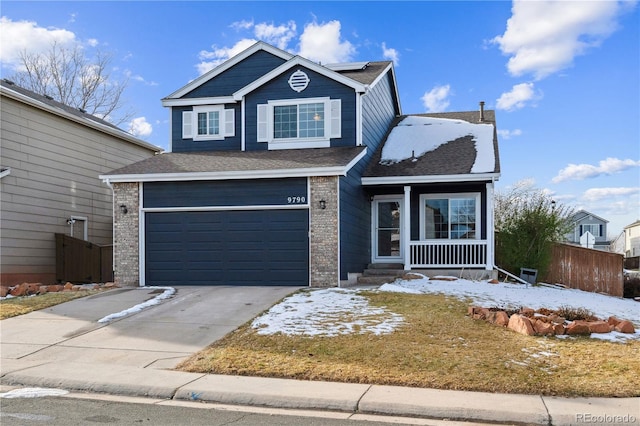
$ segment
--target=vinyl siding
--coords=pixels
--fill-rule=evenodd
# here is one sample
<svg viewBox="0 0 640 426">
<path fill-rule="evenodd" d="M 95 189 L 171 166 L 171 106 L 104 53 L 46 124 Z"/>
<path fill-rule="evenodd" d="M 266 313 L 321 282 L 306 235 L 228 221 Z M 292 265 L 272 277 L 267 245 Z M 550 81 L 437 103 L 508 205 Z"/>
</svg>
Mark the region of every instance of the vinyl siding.
<svg viewBox="0 0 640 426">
<path fill-rule="evenodd" d="M 246 96 L 245 118 L 246 140 L 246 150 L 268 150 L 268 144 L 263 142 L 257 142 L 257 105 L 266 103 L 271 100 L 279 100 L 324 97 L 341 100 L 342 128 L 341 138 L 331 139 L 331 147 L 355 146 L 356 135 L 355 120 L 355 105 L 356 95 L 353 89 L 306 68 L 301 66 L 297 66 L 290 69 Z M 308 87 L 299 93 L 291 89 L 288 82 L 290 75 L 299 69 L 305 72 L 310 80 Z"/>
<path fill-rule="evenodd" d="M 388 73 L 379 83 L 362 98 L 362 110 L 363 142 L 368 148 L 367 155 L 344 177 L 340 177 L 340 262 L 341 266 L 340 279 L 346 281 L 348 273 L 361 273 L 371 260 L 371 205 L 368 195 L 361 185 L 361 177 L 372 156 L 382 141 L 388 130 L 390 125 L 397 114 L 395 97 L 390 82 L 391 77 Z"/>
<path fill-rule="evenodd" d="M 55 273 L 55 233 L 69 233 L 70 228 L 66 221 L 71 216 L 88 217 L 88 241 L 99 244 L 110 244 L 112 240 L 112 192 L 97 176 L 153 155 L 152 151 L 9 98 L 3 97 L 2 102 L 0 163 L 2 167 L 10 167 L 10 174 L 0 179 L 1 205 L 1 253 L 0 266 L 3 274 L 20 273 Z"/>
</svg>

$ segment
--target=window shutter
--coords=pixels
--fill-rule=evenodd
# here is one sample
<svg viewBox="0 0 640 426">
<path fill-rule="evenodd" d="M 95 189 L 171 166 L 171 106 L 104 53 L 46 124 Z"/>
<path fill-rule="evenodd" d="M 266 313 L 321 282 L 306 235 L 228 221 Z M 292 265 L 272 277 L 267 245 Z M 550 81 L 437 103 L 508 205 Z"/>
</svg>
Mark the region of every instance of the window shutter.
<svg viewBox="0 0 640 426">
<path fill-rule="evenodd" d="M 182 138 L 184 139 L 193 138 L 193 121 L 192 123 L 193 111 L 184 111 L 182 114 Z"/>
<path fill-rule="evenodd" d="M 601 223 L 599 226 L 599 233 L 598 237 L 600 237 L 604 236 L 603 231 L 603 226 Z"/>
<path fill-rule="evenodd" d="M 235 109 L 224 109 L 224 132 L 223 136 L 227 137 L 231 137 L 235 135 Z"/>
<path fill-rule="evenodd" d="M 257 106 L 257 142 L 268 142 L 269 138 L 268 131 L 268 104 L 261 104 Z"/>
<path fill-rule="evenodd" d="M 331 127 L 330 132 L 330 138 L 341 138 L 341 99 L 335 100 L 330 100 L 330 123 Z"/>
<path fill-rule="evenodd" d="M 583 234 L 583 225 L 579 225 L 579 236 L 582 236 Z"/>
</svg>

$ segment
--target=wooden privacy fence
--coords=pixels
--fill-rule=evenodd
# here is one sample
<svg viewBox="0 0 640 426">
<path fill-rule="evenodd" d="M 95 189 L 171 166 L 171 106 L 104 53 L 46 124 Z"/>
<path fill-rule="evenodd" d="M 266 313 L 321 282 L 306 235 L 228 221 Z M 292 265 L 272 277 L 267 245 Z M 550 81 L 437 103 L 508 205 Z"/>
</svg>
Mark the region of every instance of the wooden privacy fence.
<svg viewBox="0 0 640 426">
<path fill-rule="evenodd" d="M 603 293 L 623 298 L 624 279 L 623 274 L 623 255 L 565 244 L 554 244 L 552 251 L 552 260 L 545 282 L 562 284 L 572 288 L 593 292 Z"/>
<path fill-rule="evenodd" d="M 113 280 L 113 272 L 112 268 L 113 254 L 113 245 L 100 246 L 81 239 L 74 238 L 63 234 L 55 234 L 56 244 L 56 281 L 61 282 L 84 283 L 95 283 L 108 282 Z"/>
</svg>

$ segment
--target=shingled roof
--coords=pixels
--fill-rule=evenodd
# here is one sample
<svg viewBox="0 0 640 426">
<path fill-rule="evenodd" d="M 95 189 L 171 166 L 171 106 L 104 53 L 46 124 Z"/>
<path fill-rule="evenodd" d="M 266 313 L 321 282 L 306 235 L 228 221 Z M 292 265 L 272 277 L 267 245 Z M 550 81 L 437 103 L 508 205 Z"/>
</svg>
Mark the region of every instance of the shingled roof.
<svg viewBox="0 0 640 426">
<path fill-rule="evenodd" d="M 110 172 L 100 177 L 112 180 L 127 181 L 162 180 L 164 176 L 177 178 L 181 175 L 190 176 L 197 174 L 213 179 L 217 176 L 231 177 L 240 179 L 244 177 L 254 177 L 259 174 L 276 177 L 277 172 L 290 175 L 295 174 L 303 176 L 346 173 L 355 160 L 365 153 L 366 147 L 354 147 L 299 149 L 266 151 L 209 151 L 185 153 L 168 153 L 155 156 Z"/>
<path fill-rule="evenodd" d="M 500 169 L 497 138 L 495 130 L 495 112 L 487 109 L 484 113 L 484 120 L 480 122 L 478 111 L 406 115 L 398 117 L 392 125 L 379 149 L 375 152 L 363 176 L 363 180 L 373 184 L 376 178 L 414 178 L 425 177 L 425 181 L 437 181 L 438 176 L 459 176 L 466 175 L 472 178 L 473 174 L 486 176 L 487 174 L 499 175 Z M 486 170 L 476 166 L 479 160 L 478 135 L 471 133 L 438 143 L 430 140 L 419 140 L 419 136 L 412 135 L 412 139 L 403 141 L 408 146 L 432 145 L 436 148 L 422 153 L 413 153 L 405 158 L 398 160 L 390 160 L 385 157 L 384 149 L 395 129 L 406 119 L 410 117 L 440 119 L 442 126 L 457 126 L 465 122 L 473 124 L 493 125 L 493 140 L 480 149 L 490 150 L 481 154 L 488 158 L 491 170 Z M 429 126 L 433 123 L 424 123 Z"/>
</svg>

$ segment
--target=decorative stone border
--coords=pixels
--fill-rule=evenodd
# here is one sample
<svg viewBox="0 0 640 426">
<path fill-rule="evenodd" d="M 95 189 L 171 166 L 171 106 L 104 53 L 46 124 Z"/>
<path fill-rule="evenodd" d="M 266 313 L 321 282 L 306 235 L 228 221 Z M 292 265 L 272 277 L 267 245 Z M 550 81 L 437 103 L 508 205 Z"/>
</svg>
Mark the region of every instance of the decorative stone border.
<svg viewBox="0 0 640 426">
<path fill-rule="evenodd" d="M 530 308 L 522 308 L 519 312 L 509 315 L 506 311 L 472 306 L 468 309 L 468 315 L 477 320 L 484 320 L 492 324 L 505 327 L 521 334 L 533 336 L 554 335 L 587 335 L 593 333 L 607 333 L 615 331 L 627 334 L 635 334 L 635 329 L 632 323 L 626 320 L 621 320 L 615 317 L 609 317 L 607 321 L 596 319 L 591 321 L 581 320 L 569 321 L 552 312 L 548 313 L 549 309 L 536 311 Z M 538 311 L 545 311 L 544 315 Z"/>
<path fill-rule="evenodd" d="M 83 284 L 79 285 L 68 282 L 65 284 L 46 285 L 39 283 L 23 283 L 15 286 L 9 287 L 4 286 L 0 287 L 0 297 L 6 297 L 9 295 L 16 297 L 43 294 L 51 292 L 75 291 L 86 290 L 107 289 L 119 287 L 112 282 L 102 283 Z"/>
</svg>

